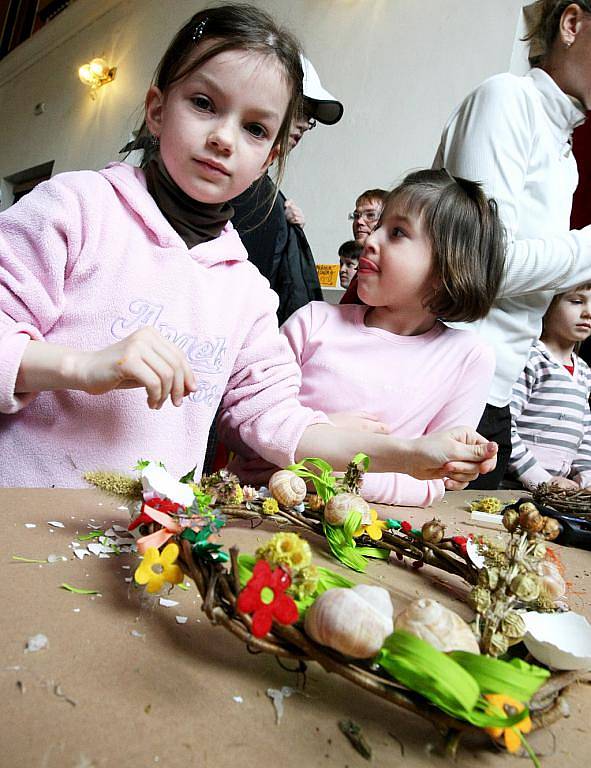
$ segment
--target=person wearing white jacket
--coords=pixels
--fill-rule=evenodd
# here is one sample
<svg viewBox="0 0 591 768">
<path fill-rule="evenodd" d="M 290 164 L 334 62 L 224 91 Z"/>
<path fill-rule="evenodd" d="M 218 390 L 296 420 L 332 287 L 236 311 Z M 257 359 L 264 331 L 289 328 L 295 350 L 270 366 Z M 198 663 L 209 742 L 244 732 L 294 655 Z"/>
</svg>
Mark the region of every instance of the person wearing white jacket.
<svg viewBox="0 0 591 768">
<path fill-rule="evenodd" d="M 538 29 L 533 34 L 544 41 L 545 54 L 528 74 L 522 78 L 507 73 L 494 76 L 477 87 L 454 112 L 445 126 L 433 167 L 445 167 L 451 174 L 483 183 L 486 194 L 496 200 L 507 232 L 505 279 L 498 298 L 488 316 L 471 326 L 496 348 L 497 366 L 487 406 L 479 427 L 480 432 L 500 444 L 497 471 L 475 482 L 471 487 L 496 488 L 504 475 L 511 449 L 509 402 L 512 388 L 524 367 L 532 343 L 541 333 L 541 320 L 555 293 L 591 280 L 591 227 L 568 231 L 573 197 L 579 178 L 571 144 L 572 130 L 586 119 L 586 110 L 591 108 L 591 1 L 544 0 Z"/>
</svg>

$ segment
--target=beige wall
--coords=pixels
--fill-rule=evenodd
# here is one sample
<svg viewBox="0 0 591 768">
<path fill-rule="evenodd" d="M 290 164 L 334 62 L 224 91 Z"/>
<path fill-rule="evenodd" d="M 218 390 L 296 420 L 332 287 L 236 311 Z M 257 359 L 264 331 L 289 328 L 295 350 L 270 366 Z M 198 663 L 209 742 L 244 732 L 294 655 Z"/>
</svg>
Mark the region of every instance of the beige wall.
<svg viewBox="0 0 591 768">
<path fill-rule="evenodd" d="M 346 113 L 339 124 L 332 127 L 318 126 L 293 153 L 283 191 L 294 198 L 305 211 L 307 230 L 317 261 L 336 261 L 336 247 L 351 234 L 346 217 L 358 192 L 368 187 L 391 186 L 407 169 L 430 165 L 444 120 L 457 102 L 486 76 L 522 65 L 516 38 L 522 0 L 260 0 L 254 3 L 272 12 L 298 35 L 320 74 L 325 86 L 343 101 Z M 98 168 L 115 157 L 137 123 L 144 94 L 157 61 L 178 27 L 193 13 L 209 3 L 192 0 L 80 0 L 0 63 L 0 179 L 29 167 L 55 160 L 54 173 L 69 169 Z M 101 89 L 95 102 L 77 78 L 77 68 L 91 58 L 102 55 L 119 68 L 115 82 Z M 34 116 L 34 106 L 44 101 L 45 113 Z M 0 189 L 5 207 L 8 200 L 5 183 Z"/>
</svg>

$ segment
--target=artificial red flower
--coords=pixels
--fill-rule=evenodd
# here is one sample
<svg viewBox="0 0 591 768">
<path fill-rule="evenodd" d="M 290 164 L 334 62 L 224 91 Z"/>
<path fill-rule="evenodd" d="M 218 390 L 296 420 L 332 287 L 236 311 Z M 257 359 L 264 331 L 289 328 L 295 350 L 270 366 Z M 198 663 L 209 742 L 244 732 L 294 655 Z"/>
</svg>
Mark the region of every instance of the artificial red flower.
<svg viewBox="0 0 591 768">
<path fill-rule="evenodd" d="M 286 571 L 279 567 L 272 570 L 268 562 L 260 559 L 254 566 L 253 575 L 245 587 L 238 596 L 237 605 L 238 610 L 244 613 L 253 614 L 252 627 L 252 634 L 256 637 L 262 638 L 271 630 L 273 619 L 284 625 L 294 624 L 298 617 L 298 611 L 295 601 L 284 592 L 291 586 L 291 577 Z"/>
<path fill-rule="evenodd" d="M 412 530 L 412 526 L 410 522 L 406 521 L 402 521 L 400 526 L 402 531 L 406 533 L 408 533 Z"/>
<path fill-rule="evenodd" d="M 458 546 L 462 554 L 467 554 L 467 547 L 466 549 L 467 542 L 467 538 L 463 536 L 455 536 L 451 539 L 454 544 Z"/>
<path fill-rule="evenodd" d="M 185 507 L 168 499 L 161 499 L 156 497 L 144 502 L 140 514 L 128 525 L 128 530 L 131 531 L 142 524 L 150 524 L 154 522 L 154 520 L 149 514 L 144 511 L 146 506 L 153 508 L 166 514 L 177 514 L 181 511 L 185 511 Z"/>
</svg>

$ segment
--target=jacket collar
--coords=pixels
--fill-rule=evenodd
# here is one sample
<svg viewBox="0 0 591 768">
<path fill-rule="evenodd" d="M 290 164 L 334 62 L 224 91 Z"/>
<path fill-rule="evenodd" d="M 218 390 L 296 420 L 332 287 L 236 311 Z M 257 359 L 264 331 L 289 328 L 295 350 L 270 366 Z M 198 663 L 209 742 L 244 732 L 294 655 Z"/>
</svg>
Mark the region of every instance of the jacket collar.
<svg viewBox="0 0 591 768">
<path fill-rule="evenodd" d="M 539 68 L 532 68 L 526 76 L 531 79 L 543 102 L 546 113 L 557 137 L 563 141 L 569 139 L 574 129 L 586 120 L 586 112 L 580 102 L 562 91 L 553 79 L 543 70 Z"/>
</svg>

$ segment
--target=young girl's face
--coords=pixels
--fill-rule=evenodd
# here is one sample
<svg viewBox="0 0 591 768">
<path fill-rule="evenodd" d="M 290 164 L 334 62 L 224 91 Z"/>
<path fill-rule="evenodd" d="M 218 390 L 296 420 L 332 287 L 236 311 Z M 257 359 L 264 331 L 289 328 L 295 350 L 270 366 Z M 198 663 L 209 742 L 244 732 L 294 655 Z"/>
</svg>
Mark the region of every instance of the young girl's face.
<svg viewBox="0 0 591 768">
<path fill-rule="evenodd" d="M 591 335 L 591 289 L 584 289 L 580 288 L 566 293 L 557 298 L 544 319 L 544 327 L 543 338 L 559 341 L 563 343 L 570 344 L 583 341 Z"/>
<path fill-rule="evenodd" d="M 248 188 L 252 182 L 263 174 L 278 152 L 275 141 L 288 106 L 289 93 L 286 79 L 279 63 L 274 57 L 236 50 L 222 53 L 209 60 L 163 94 L 156 86 L 151 86 L 146 98 L 146 123 L 151 133 L 160 138 L 160 153 L 166 169 L 178 186 L 193 199 L 206 203 L 220 203 L 230 200 Z"/>
<path fill-rule="evenodd" d="M 358 295 L 365 304 L 376 307 L 388 306 L 398 309 L 406 309 L 419 313 L 424 312 L 426 316 L 431 314 L 424 306 L 425 299 L 439 284 L 433 273 L 433 261 L 430 243 L 424 232 L 420 218 L 402 213 L 394 200 L 384 211 L 378 227 L 367 239 L 359 261 L 358 276 Z"/>
</svg>

